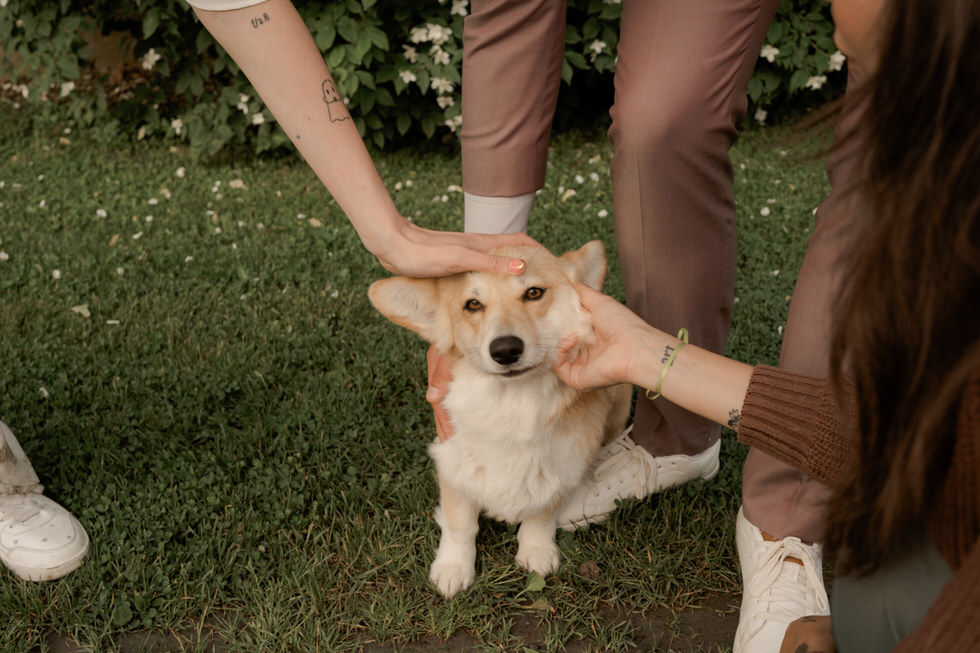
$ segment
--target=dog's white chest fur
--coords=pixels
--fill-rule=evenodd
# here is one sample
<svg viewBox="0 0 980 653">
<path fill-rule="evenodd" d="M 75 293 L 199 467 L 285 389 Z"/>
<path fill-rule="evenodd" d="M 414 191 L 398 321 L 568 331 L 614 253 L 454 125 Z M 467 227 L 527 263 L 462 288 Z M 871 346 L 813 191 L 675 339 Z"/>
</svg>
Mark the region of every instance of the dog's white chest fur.
<svg viewBox="0 0 980 653">
<path fill-rule="evenodd" d="M 513 523 L 521 522 L 528 516 L 552 507 L 581 481 L 598 442 L 595 437 L 585 440 L 568 432 L 568 423 L 554 417 L 573 399 L 575 391 L 562 384 L 553 374 L 541 374 L 515 383 L 478 373 L 462 361 L 453 368 L 454 379 L 444 402 L 456 432 L 445 442 L 435 442 L 428 448 L 440 478 L 459 489 L 493 518 Z M 600 420 L 592 433 L 602 429 Z"/>
</svg>

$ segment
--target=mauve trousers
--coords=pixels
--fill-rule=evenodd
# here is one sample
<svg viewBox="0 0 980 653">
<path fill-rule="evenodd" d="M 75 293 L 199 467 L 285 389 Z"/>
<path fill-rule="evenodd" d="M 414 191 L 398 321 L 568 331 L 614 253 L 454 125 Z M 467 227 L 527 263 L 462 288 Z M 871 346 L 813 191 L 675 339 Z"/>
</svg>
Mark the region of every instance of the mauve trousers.
<svg viewBox="0 0 980 653">
<path fill-rule="evenodd" d="M 625 0 L 622 15 L 610 136 L 615 150 L 611 164 L 616 237 L 628 305 L 652 325 L 673 334 L 682 326 L 688 328 L 692 343 L 719 353 L 724 350 L 732 314 L 737 251 L 732 167 L 728 153 L 747 108 L 746 87 L 779 0 Z M 464 24 L 462 161 L 463 189 L 477 195 L 504 197 L 531 193 L 543 186 L 550 128 L 557 100 L 563 54 L 566 12 L 564 0 L 474 0 Z M 826 489 L 753 450 L 747 463 L 744 499 L 753 523 L 777 536 L 795 534 L 803 538 L 821 530 L 819 507 Z M 635 412 L 633 438 L 654 455 L 696 454 L 720 438 L 720 427 L 660 399 L 653 403 L 640 395 Z M 803 359 L 826 359 L 825 335 L 814 345 L 806 340 L 811 330 L 823 328 L 829 311 L 823 273 L 816 262 L 794 297 L 791 316 L 801 328 L 787 328 L 783 357 L 792 362 L 791 348 L 801 349 Z M 791 523 L 798 532 L 780 530 Z M 824 321 L 810 323 L 812 314 Z"/>
</svg>

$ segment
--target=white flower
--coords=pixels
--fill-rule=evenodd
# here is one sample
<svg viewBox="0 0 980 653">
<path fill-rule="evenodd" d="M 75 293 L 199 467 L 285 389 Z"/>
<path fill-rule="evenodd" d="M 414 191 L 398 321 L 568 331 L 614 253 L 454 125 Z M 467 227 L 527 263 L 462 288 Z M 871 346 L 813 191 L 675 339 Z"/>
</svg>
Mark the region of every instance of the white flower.
<svg viewBox="0 0 980 653">
<path fill-rule="evenodd" d="M 437 99 L 437 103 L 441 110 L 455 105 L 454 98 L 451 96 L 439 96 Z"/>
<path fill-rule="evenodd" d="M 154 219 L 152 215 L 149 215 L 145 216 L 145 222 L 147 223 L 151 223 L 153 220 Z"/>
<path fill-rule="evenodd" d="M 411 46 L 407 45 L 403 45 L 403 53 L 405 58 L 411 63 L 415 63 L 418 58 L 418 54 L 415 48 Z"/>
<path fill-rule="evenodd" d="M 770 214 L 770 210 L 768 206 L 764 206 L 760 211 L 760 215 L 765 216 L 771 215 Z"/>
<path fill-rule="evenodd" d="M 146 201 L 150 205 L 157 205 L 160 201 L 156 198 L 151 198 Z"/>
<path fill-rule="evenodd" d="M 52 270 L 51 275 L 53 279 L 57 280 L 61 279 L 61 272 L 59 269 L 56 269 Z"/>
<path fill-rule="evenodd" d="M 452 36 L 452 32 L 451 28 L 429 23 L 427 26 L 427 32 L 428 40 L 440 45 L 444 43 Z"/>
<path fill-rule="evenodd" d="M 242 179 L 235 178 L 229 181 L 228 187 L 232 189 L 243 190 L 247 190 L 247 186 Z"/>
<path fill-rule="evenodd" d="M 43 208 L 42 209 L 46 208 L 46 201 L 45 199 L 41 199 L 39 203 L 39 208 Z"/>
<path fill-rule="evenodd" d="M 769 62 L 772 63 L 777 55 L 780 53 L 780 50 L 772 45 L 767 44 L 762 47 L 760 54 L 760 57 L 765 59 Z"/>
<path fill-rule="evenodd" d="M 185 176 L 186 172 L 184 167 L 179 167 L 176 171 L 175 173 L 178 178 L 182 178 Z"/>
<path fill-rule="evenodd" d="M 183 125 L 182 120 L 178 118 L 174 118 L 170 123 L 171 126 L 177 135 L 180 135 Z"/>
<path fill-rule="evenodd" d="M 438 45 L 433 45 L 429 52 L 432 57 L 434 62 L 439 65 L 449 65 L 450 61 L 450 55 Z"/>
<path fill-rule="evenodd" d="M 598 217 L 603 218 L 607 217 L 609 212 L 605 209 L 601 209 L 598 213 Z"/>
<path fill-rule="evenodd" d="M 99 208 L 101 209 L 97 209 L 96 213 L 97 217 L 102 218 L 106 218 L 107 216 L 107 212 L 105 209 Z"/>
<path fill-rule="evenodd" d="M 119 277 L 120 277 L 124 276 L 125 270 L 121 267 L 117 267 L 116 272 Z"/>
<path fill-rule="evenodd" d="M 143 125 L 139 127 L 137 134 L 137 140 L 142 140 L 145 138 L 146 132 L 146 127 L 147 126 Z"/>
<path fill-rule="evenodd" d="M 609 46 L 603 41 L 596 39 L 589 45 L 589 49 L 593 52 L 593 56 L 600 54 Z"/>
<path fill-rule="evenodd" d="M 604 0 L 604 4 L 611 4 L 609 5 L 616 4 L 621 4 L 622 0 Z"/>
<path fill-rule="evenodd" d="M 186 264 L 191 263 L 189 262 L 193 261 L 193 256 L 187 256 L 184 261 L 185 263 Z"/>
<path fill-rule="evenodd" d="M 136 233 L 131 237 L 135 240 L 136 240 L 140 239 L 143 235 L 143 232 L 141 231 L 140 231 Z"/>
<path fill-rule="evenodd" d="M 39 387 L 39 391 L 42 397 L 42 398 L 47 399 L 50 395 L 47 389 L 46 388 L 42 386 L 43 387 Z"/>
<path fill-rule="evenodd" d="M 466 16 L 468 13 L 467 7 L 468 3 L 468 0 L 453 0 L 452 7 L 450 13 L 452 15 Z"/>
<path fill-rule="evenodd" d="M 846 56 L 838 50 L 830 56 L 829 60 L 828 71 L 832 72 L 841 70 L 846 59 Z"/>
<path fill-rule="evenodd" d="M 63 98 L 67 97 L 75 88 L 75 84 L 72 80 L 61 84 L 60 97 Z"/>
<path fill-rule="evenodd" d="M 411 29 L 409 38 L 412 43 L 423 43 L 429 41 L 429 33 L 427 29 L 423 27 L 415 27 Z"/>
<path fill-rule="evenodd" d="M 581 175 L 576 175 L 574 179 L 576 183 L 580 184 L 584 183 L 584 177 Z"/>
<path fill-rule="evenodd" d="M 452 132 L 456 132 L 462 122 L 462 115 L 458 115 L 453 118 L 447 119 L 444 123 Z"/>
<path fill-rule="evenodd" d="M 764 124 L 768 115 L 766 110 L 760 107 L 757 110 L 754 115 L 755 120 L 760 124 Z"/>
<path fill-rule="evenodd" d="M 0 251 L 0 261 L 5 261 L 9 260 L 10 257 L 8 253 L 4 251 Z"/>
<path fill-rule="evenodd" d="M 148 70 L 152 70 L 156 64 L 162 57 L 156 52 L 154 48 L 150 48 L 144 55 L 141 60 L 143 69 Z"/>
<path fill-rule="evenodd" d="M 403 81 L 407 84 L 416 81 L 416 75 L 412 71 L 406 70 L 399 71 L 399 75 Z"/>
<path fill-rule="evenodd" d="M 0 8 L 6 8 L 9 0 L 0 0 Z"/>
<path fill-rule="evenodd" d="M 591 172 L 593 173 L 590 173 L 590 179 L 594 182 L 598 182 L 600 179 L 599 174 L 595 172 Z"/>
<path fill-rule="evenodd" d="M 235 107 L 244 114 L 248 114 L 249 110 L 248 103 L 247 105 L 247 99 L 239 102 Z M 241 97 L 246 97 L 245 95 Z"/>
<path fill-rule="evenodd" d="M 440 77 L 436 77 L 431 80 L 430 86 L 432 90 L 439 92 L 441 94 L 448 94 L 453 92 L 454 86 L 449 80 Z"/>
<path fill-rule="evenodd" d="M 807 81 L 804 86 L 807 88 L 815 91 L 820 89 L 827 80 L 827 76 L 823 75 L 817 76 L 811 76 Z"/>
<path fill-rule="evenodd" d="M 265 121 L 264 114 L 261 112 L 252 115 L 251 122 L 252 125 L 262 125 Z"/>
</svg>

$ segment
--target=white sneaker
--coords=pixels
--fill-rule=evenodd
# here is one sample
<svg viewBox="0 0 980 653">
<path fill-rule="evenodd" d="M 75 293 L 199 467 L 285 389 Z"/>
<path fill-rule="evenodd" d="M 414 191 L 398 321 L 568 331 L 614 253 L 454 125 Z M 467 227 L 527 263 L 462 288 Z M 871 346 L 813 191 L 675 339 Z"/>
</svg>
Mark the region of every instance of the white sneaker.
<svg viewBox="0 0 980 653">
<path fill-rule="evenodd" d="M 803 616 L 830 614 L 828 597 L 823 583 L 821 553 L 821 546 L 817 544 L 807 545 L 795 536 L 772 542 L 764 540 L 760 529 L 749 523 L 740 507 L 736 524 L 736 540 L 743 582 L 743 594 L 739 623 L 736 631 L 733 653 L 778 653 L 789 623 Z M 785 559 L 793 556 L 801 561 L 802 565 Z"/>
<path fill-rule="evenodd" d="M 601 449 L 589 477 L 566 499 L 558 516 L 558 526 L 565 530 L 573 530 L 591 523 L 600 523 L 615 509 L 617 500 L 632 498 L 641 499 L 659 491 L 697 479 L 712 479 L 719 470 L 720 440 L 696 456 L 678 455 L 654 457 L 630 438 L 632 425 Z"/>
<path fill-rule="evenodd" d="M 81 524 L 64 508 L 52 500 L 40 494 L 0 495 L 0 561 L 22 579 L 32 581 L 52 580 L 65 575 L 77 568 L 88 551 L 89 539 Z"/>
</svg>

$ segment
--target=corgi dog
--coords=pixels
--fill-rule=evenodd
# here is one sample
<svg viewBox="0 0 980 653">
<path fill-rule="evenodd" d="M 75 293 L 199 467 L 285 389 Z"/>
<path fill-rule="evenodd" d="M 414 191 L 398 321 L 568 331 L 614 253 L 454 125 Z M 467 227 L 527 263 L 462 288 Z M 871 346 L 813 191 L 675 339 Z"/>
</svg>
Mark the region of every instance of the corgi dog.
<svg viewBox="0 0 980 653">
<path fill-rule="evenodd" d="M 470 272 L 436 279 L 391 278 L 375 282 L 369 289 L 370 302 L 388 319 L 419 334 L 452 362 L 452 379 L 443 403 L 455 433 L 445 441 L 436 440 L 428 447 L 438 478 L 440 500 L 434 514 L 442 533 L 429 578 L 447 599 L 470 586 L 475 578 L 476 539 L 479 514 L 519 525 L 517 564 L 544 577 L 558 568 L 560 558 L 555 539 L 557 517 L 564 498 L 583 481 L 602 444 L 620 433 L 628 417 L 631 389 L 627 384 L 583 393 L 561 382 L 553 370 L 558 342 L 570 335 L 579 334 L 581 343 L 594 339 L 590 317 L 581 305 L 574 284 L 583 283 L 600 290 L 606 271 L 605 252 L 600 240 L 557 258 L 544 249 L 529 247 L 504 248 L 494 253 L 524 259 L 528 265 L 520 276 Z"/>
</svg>

